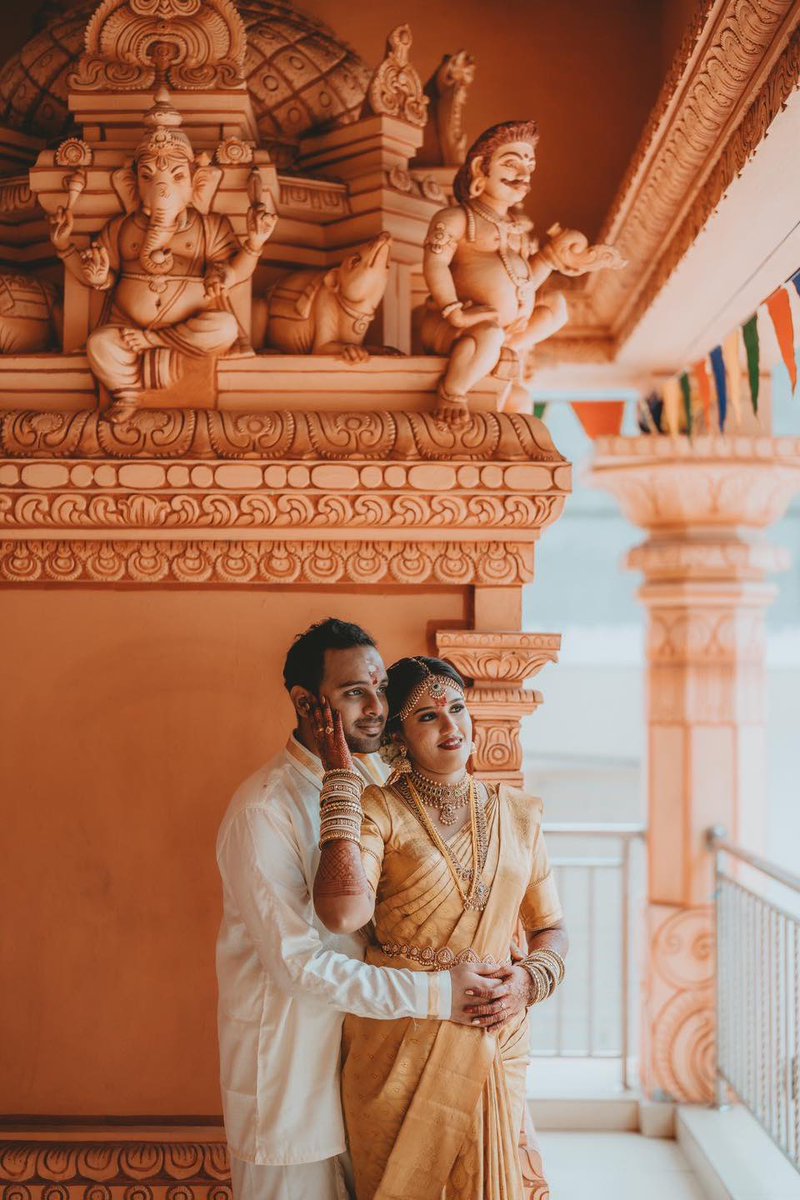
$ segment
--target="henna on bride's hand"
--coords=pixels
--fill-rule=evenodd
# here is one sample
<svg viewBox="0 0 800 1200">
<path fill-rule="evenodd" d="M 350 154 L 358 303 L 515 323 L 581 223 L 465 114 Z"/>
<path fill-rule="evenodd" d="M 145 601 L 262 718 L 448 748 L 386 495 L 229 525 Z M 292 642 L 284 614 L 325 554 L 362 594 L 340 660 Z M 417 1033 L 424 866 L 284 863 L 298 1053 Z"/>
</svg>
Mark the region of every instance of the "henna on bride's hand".
<svg viewBox="0 0 800 1200">
<path fill-rule="evenodd" d="M 318 754 L 326 771 L 334 769 L 353 769 L 354 766 L 351 753 L 345 737 L 341 715 L 338 711 L 333 709 L 326 696 L 319 700 L 313 699 L 309 706 L 308 714 Z"/>
<path fill-rule="evenodd" d="M 369 895 L 371 890 L 363 870 L 360 854 L 360 849 L 354 842 L 338 840 L 326 843 L 322 851 L 314 886 L 315 896 L 334 897 Z"/>
</svg>

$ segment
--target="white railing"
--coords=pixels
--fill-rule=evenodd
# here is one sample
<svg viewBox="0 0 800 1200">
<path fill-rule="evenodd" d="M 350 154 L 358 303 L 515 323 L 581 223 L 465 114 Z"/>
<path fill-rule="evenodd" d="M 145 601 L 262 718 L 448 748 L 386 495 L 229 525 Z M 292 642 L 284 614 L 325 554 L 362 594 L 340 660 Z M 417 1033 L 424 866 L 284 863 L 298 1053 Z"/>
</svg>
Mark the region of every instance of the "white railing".
<svg viewBox="0 0 800 1200">
<path fill-rule="evenodd" d="M 708 832 L 709 845 L 715 853 L 717 952 L 717 1048 L 718 1106 L 723 1106 L 732 1096 L 745 1105 L 792 1164 L 800 1171 L 800 877 L 725 841 L 725 831 L 716 827 Z"/>
<path fill-rule="evenodd" d="M 635 1076 L 638 1017 L 638 990 L 639 968 L 635 927 L 645 892 L 644 827 L 635 824 L 545 823 L 544 831 L 570 937 L 567 977 L 553 999 L 535 1010 L 532 1022 L 532 1059 L 606 1060 L 612 1069 L 616 1060 L 615 1084 L 626 1090 Z"/>
</svg>

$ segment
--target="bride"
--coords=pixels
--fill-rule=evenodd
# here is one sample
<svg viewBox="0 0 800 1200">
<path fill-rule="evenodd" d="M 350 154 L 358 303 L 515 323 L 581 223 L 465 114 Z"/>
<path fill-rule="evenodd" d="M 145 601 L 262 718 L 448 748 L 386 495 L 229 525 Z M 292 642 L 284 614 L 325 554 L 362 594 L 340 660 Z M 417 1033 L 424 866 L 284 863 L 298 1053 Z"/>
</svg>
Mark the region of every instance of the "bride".
<svg viewBox="0 0 800 1200">
<path fill-rule="evenodd" d="M 394 769 L 385 786 L 361 789 L 337 718 L 324 699 L 316 712 L 317 738 L 326 773 L 322 796 L 321 857 L 314 887 L 314 903 L 321 921 L 334 932 L 355 931 L 369 924 L 368 963 L 441 973 L 464 961 L 497 964 L 510 988 L 502 1023 L 489 1029 L 476 1004 L 473 1028 L 435 1020 L 378 1021 L 348 1015 L 343 1034 L 343 1102 L 358 1200 L 523 1200 L 523 1182 L 518 1147 L 525 1106 L 525 1072 L 528 1059 L 528 1009 L 551 994 L 563 979 L 567 939 L 541 830 L 541 802 L 507 786 L 481 782 L 466 770 L 472 746 L 472 726 L 461 675 L 441 660 L 419 657 L 401 659 L 389 668 L 387 738 Z M 509 952 L 520 920 L 527 934 L 527 955 L 511 964 Z"/>
</svg>

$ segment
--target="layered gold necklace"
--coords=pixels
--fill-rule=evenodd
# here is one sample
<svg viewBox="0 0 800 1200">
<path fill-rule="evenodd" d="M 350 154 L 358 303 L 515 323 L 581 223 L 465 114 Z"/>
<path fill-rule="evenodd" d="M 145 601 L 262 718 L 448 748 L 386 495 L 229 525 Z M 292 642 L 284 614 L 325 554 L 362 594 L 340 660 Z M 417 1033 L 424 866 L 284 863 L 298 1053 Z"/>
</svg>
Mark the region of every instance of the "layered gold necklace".
<svg viewBox="0 0 800 1200">
<path fill-rule="evenodd" d="M 441 823 L 445 825 L 454 824 L 457 819 L 459 809 L 469 802 L 470 776 L 465 774 L 463 779 L 454 784 L 440 783 L 433 780 L 412 768 L 409 777 L 424 804 L 437 809 Z"/>
<path fill-rule="evenodd" d="M 469 201 L 469 206 L 479 217 L 496 228 L 498 235 L 498 255 L 503 266 L 516 291 L 518 304 L 522 305 L 525 301 L 528 287 L 531 281 L 531 270 L 529 261 L 520 253 L 522 269 L 517 269 L 510 259 L 508 242 L 509 234 L 520 232 L 520 228 L 513 218 L 503 218 L 488 206 L 474 198 Z"/>
<path fill-rule="evenodd" d="M 488 852 L 488 839 L 485 808 L 479 804 L 474 778 L 466 775 L 468 801 L 470 806 L 471 866 L 466 866 L 460 862 L 449 844 L 445 842 L 432 822 L 412 779 L 407 775 L 403 780 L 407 794 L 403 798 L 417 817 L 433 843 L 445 859 L 465 909 L 483 910 L 487 905 L 490 889 L 481 878 Z"/>
</svg>

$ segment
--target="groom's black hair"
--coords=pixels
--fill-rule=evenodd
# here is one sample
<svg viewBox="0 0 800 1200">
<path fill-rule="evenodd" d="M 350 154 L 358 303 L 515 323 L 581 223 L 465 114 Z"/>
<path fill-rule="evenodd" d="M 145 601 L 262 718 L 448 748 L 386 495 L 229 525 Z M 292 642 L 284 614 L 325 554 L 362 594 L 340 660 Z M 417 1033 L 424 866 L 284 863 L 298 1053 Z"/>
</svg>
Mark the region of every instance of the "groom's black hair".
<svg viewBox="0 0 800 1200">
<path fill-rule="evenodd" d="M 287 654 L 283 671 L 284 683 L 287 690 L 300 685 L 317 696 L 323 678 L 326 651 L 348 649 L 360 646 L 377 648 L 374 639 L 358 625 L 330 617 L 311 625 L 305 632 L 297 635 Z"/>
</svg>

